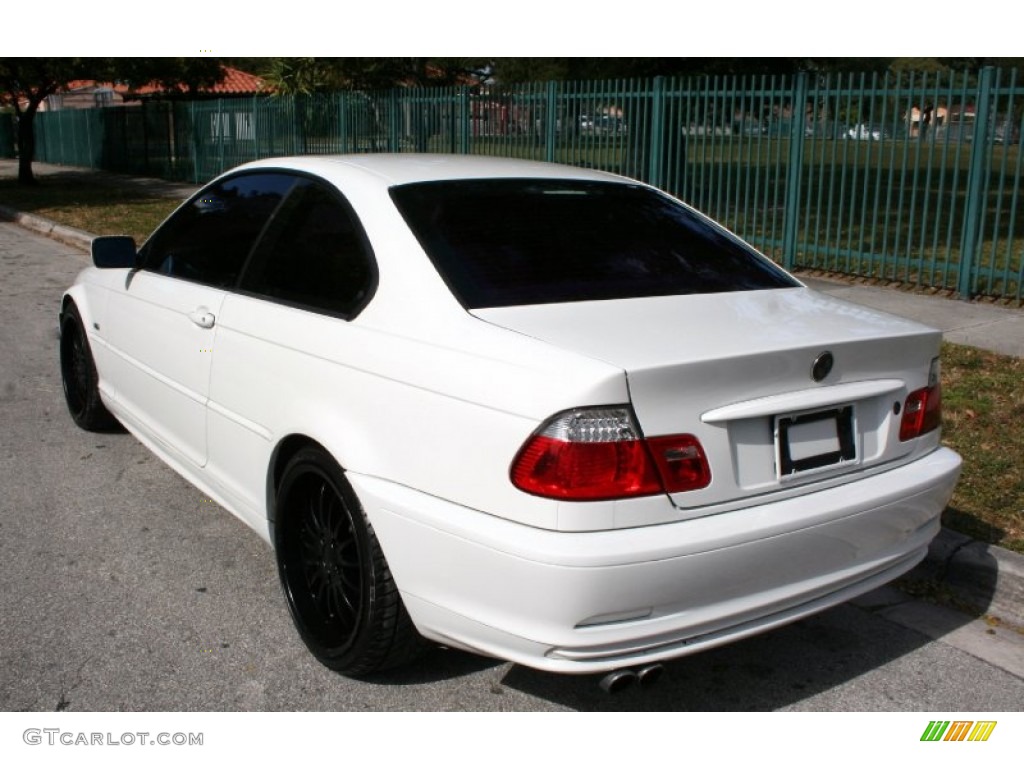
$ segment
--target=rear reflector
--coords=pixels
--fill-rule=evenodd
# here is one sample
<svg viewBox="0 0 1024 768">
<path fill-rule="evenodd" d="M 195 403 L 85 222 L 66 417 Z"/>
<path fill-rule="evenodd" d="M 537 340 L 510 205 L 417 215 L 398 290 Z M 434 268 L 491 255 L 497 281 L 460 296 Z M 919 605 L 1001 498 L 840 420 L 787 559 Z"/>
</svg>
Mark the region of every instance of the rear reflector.
<svg viewBox="0 0 1024 768">
<path fill-rule="evenodd" d="M 568 500 L 605 500 L 684 491 L 704 487 L 710 483 L 710 470 L 698 440 L 691 435 L 669 436 L 643 440 L 627 408 L 595 408 L 570 411 L 552 418 L 526 442 L 512 464 L 511 477 L 513 484 L 521 490 L 539 496 Z"/>
<path fill-rule="evenodd" d="M 710 468 L 699 441 L 693 435 L 676 435 L 650 438 L 646 441 L 657 465 L 665 489 L 669 494 L 705 488 L 711 482 Z"/>
</svg>

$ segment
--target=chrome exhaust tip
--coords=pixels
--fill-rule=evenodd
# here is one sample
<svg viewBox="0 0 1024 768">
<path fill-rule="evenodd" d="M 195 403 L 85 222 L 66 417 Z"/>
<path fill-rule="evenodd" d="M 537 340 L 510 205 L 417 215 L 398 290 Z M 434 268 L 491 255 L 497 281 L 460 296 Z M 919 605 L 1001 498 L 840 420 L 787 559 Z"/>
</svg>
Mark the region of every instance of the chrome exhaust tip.
<svg viewBox="0 0 1024 768">
<path fill-rule="evenodd" d="M 649 687 L 654 685 L 662 676 L 664 672 L 664 667 L 660 664 L 653 664 L 640 668 L 636 673 L 638 681 L 641 687 Z"/>
<path fill-rule="evenodd" d="M 631 670 L 627 669 L 620 669 L 607 674 L 599 683 L 600 687 L 608 694 L 616 694 L 621 692 L 632 686 L 638 679 L 637 674 Z"/>
</svg>

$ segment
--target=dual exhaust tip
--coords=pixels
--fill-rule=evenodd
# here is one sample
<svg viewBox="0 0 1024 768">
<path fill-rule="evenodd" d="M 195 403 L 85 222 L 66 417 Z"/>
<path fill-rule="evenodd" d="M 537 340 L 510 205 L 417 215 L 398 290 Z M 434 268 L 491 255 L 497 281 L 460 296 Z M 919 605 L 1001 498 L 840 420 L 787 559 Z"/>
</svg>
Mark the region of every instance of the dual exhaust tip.
<svg viewBox="0 0 1024 768">
<path fill-rule="evenodd" d="M 609 694 L 617 694 L 637 684 L 641 687 L 650 687 L 662 676 L 664 669 L 661 664 L 652 664 L 633 669 L 621 669 L 612 671 L 602 678 L 599 684 L 602 690 Z"/>
</svg>

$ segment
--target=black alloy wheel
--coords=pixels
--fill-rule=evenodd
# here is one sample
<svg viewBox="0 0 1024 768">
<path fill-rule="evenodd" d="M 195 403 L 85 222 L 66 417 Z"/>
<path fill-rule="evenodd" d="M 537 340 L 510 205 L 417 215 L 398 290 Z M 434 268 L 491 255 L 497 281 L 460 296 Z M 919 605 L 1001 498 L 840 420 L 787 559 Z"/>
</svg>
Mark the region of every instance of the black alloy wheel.
<svg viewBox="0 0 1024 768">
<path fill-rule="evenodd" d="M 98 388 L 98 375 L 81 318 L 76 306 L 72 303 L 66 307 L 61 319 L 60 357 L 62 380 L 66 403 L 73 420 L 80 428 L 90 431 L 107 431 L 118 428 L 118 423 L 103 404 Z"/>
<path fill-rule="evenodd" d="M 277 494 L 276 533 L 279 573 L 292 618 L 307 647 L 325 665 L 346 675 L 364 675 L 402 664 L 415 656 L 422 642 L 405 609 L 374 532 L 342 470 L 327 453 L 314 447 L 301 450 L 285 467 Z"/>
</svg>

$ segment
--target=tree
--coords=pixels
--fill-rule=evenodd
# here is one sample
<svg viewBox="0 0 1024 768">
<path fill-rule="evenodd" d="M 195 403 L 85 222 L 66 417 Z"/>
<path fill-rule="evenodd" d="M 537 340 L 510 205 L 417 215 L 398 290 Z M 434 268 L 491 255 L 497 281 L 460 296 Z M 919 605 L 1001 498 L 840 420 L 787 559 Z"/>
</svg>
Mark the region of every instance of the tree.
<svg viewBox="0 0 1024 768">
<path fill-rule="evenodd" d="M 35 146 L 35 117 L 42 102 L 73 80 L 119 81 L 136 86 L 154 81 L 169 90 L 179 91 L 183 86 L 185 94 L 192 95 L 202 87 L 214 84 L 221 76 L 220 60 L 204 58 L 167 58 L 145 59 L 117 58 L 0 58 L 0 104 L 9 103 L 14 109 L 18 123 L 19 169 L 18 179 L 21 184 L 35 184 L 32 168 Z"/>
<path fill-rule="evenodd" d="M 937 58 L 921 57 L 899 57 L 892 60 L 889 68 L 890 72 L 935 73 L 944 72 L 948 71 L 948 67 Z"/>
<path fill-rule="evenodd" d="M 260 74 L 274 92 L 281 95 L 306 95 L 340 89 L 344 86 L 344 82 L 335 63 L 336 59 L 328 59 L 313 57 L 280 57 L 271 59 L 268 68 Z"/>
<path fill-rule="evenodd" d="M 260 74 L 281 94 L 309 94 L 347 89 L 358 90 L 383 90 L 398 87 L 450 86 L 462 83 L 483 81 L 490 62 L 484 59 L 409 57 L 282 57 L 270 60 L 269 68 Z"/>
<path fill-rule="evenodd" d="M 551 80 L 577 81 L 582 80 L 631 78 L 648 78 L 658 76 L 792 74 L 803 70 L 824 72 L 837 71 L 884 71 L 891 60 L 886 58 L 801 58 L 795 57 L 749 58 L 625 57 L 589 58 L 564 57 L 560 58 L 499 58 L 494 60 L 493 75 L 501 83 L 533 82 Z"/>
<path fill-rule="evenodd" d="M 115 79 L 133 86 L 155 83 L 171 95 L 180 95 L 185 98 L 193 97 L 203 89 L 214 86 L 223 76 L 221 60 L 216 58 L 161 57 L 160 58 L 126 59 L 115 59 L 113 69 Z"/>
<path fill-rule="evenodd" d="M 34 120 L 40 106 L 47 97 L 55 93 L 68 82 L 77 79 L 92 78 L 107 79 L 111 59 L 53 58 L 1 58 L 0 63 L 0 103 L 8 103 L 14 108 L 18 125 L 19 169 L 18 179 L 21 184 L 35 184 L 32 166 L 35 145 Z"/>
</svg>

